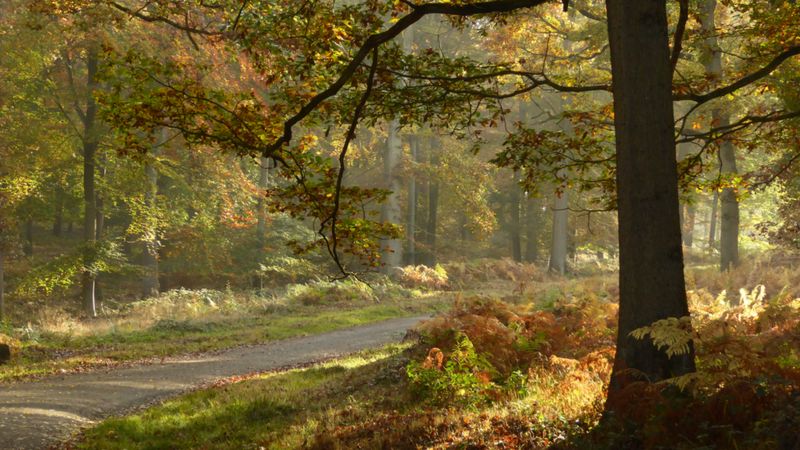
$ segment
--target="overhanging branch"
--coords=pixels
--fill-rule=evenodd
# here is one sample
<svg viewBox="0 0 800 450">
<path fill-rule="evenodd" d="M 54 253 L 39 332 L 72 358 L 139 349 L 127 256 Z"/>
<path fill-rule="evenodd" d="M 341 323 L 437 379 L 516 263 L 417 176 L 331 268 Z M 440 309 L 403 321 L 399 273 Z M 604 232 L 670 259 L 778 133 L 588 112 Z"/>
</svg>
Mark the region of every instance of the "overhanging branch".
<svg viewBox="0 0 800 450">
<path fill-rule="evenodd" d="M 483 14 L 511 12 L 520 9 L 533 7 L 545 3 L 550 0 L 495 0 L 491 1 L 463 5 L 447 3 L 435 3 L 412 6 L 411 12 L 401 18 L 386 30 L 368 37 L 336 80 L 328 88 L 311 98 L 299 111 L 284 122 L 284 132 L 280 138 L 264 150 L 264 154 L 268 156 L 277 151 L 284 145 L 288 144 L 292 138 L 292 128 L 311 113 L 321 104 L 338 93 L 352 77 L 358 68 L 370 53 L 381 45 L 392 40 L 409 27 L 427 15 L 437 14 L 466 17 Z"/>
<path fill-rule="evenodd" d="M 674 100 L 689 100 L 701 104 L 705 103 L 714 99 L 719 98 L 732 93 L 752 83 L 769 75 L 788 59 L 800 54 L 800 45 L 785 50 L 776 56 L 768 63 L 760 69 L 747 75 L 732 83 L 726 86 L 716 89 L 705 94 L 696 94 L 692 93 L 678 94 L 674 95 Z"/>
</svg>

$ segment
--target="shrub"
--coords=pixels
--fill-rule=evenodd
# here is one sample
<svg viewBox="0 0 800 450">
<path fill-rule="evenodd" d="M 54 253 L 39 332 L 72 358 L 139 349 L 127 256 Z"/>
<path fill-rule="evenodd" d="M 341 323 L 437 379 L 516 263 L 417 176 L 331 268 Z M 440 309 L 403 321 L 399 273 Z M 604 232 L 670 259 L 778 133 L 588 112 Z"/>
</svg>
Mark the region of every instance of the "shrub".
<svg viewBox="0 0 800 450">
<path fill-rule="evenodd" d="M 543 396 L 553 394 L 560 395 L 579 409 L 601 394 L 610 374 L 613 351 L 609 351 L 609 336 L 613 333 L 606 327 L 609 322 L 603 317 L 596 319 L 593 314 L 606 314 L 611 309 L 602 307 L 604 302 L 589 298 L 583 302 L 586 313 L 579 313 L 570 305 L 559 304 L 554 312 L 537 311 L 527 312 L 523 308 L 492 299 L 473 298 L 458 301 L 450 313 L 427 322 L 421 326 L 423 344 L 430 348 L 424 361 L 409 363 L 408 374 L 414 388 L 441 404 L 463 389 L 465 403 L 475 404 L 488 401 L 522 396 L 531 388 L 530 380 L 536 380 L 536 392 Z M 574 398 L 573 393 L 587 398 Z"/>
<path fill-rule="evenodd" d="M 795 349 L 800 348 L 800 300 L 782 294 L 768 301 L 763 284 L 751 290 L 740 290 L 738 305 L 729 305 L 723 292 L 715 297 L 703 290 L 689 293 L 692 308 L 691 330 L 688 326 L 689 318 L 669 318 L 632 332 L 635 338 L 650 339 L 669 354 L 686 353 L 690 339 L 694 342 L 697 358 L 697 372 L 673 378 L 657 383 L 633 383 L 614 396 L 614 410 L 618 415 L 615 429 L 603 431 L 603 439 L 613 439 L 626 434 L 640 446 L 686 448 L 792 448 L 798 444 L 796 431 L 800 425 L 800 369 Z M 617 441 L 605 444 L 612 446 L 623 445 Z"/>
<path fill-rule="evenodd" d="M 437 404 L 450 404 L 454 403 L 470 406 L 485 402 L 489 399 L 490 391 L 497 387 L 491 380 L 494 369 L 485 358 L 477 354 L 472 343 L 466 335 L 460 333 L 456 338 L 455 346 L 447 357 L 439 348 L 431 348 L 423 363 L 412 362 L 407 366 L 406 373 L 412 385 L 423 397 Z"/>
<path fill-rule="evenodd" d="M 457 285 L 467 285 L 482 282 L 498 280 L 517 282 L 543 281 L 547 274 L 533 264 L 516 262 L 508 258 L 503 259 L 481 259 L 469 262 L 459 262 L 449 263 L 444 265 L 451 283 Z"/>
<path fill-rule="evenodd" d="M 271 255 L 266 257 L 254 272 L 259 281 L 259 286 L 263 288 L 266 284 L 273 285 L 278 284 L 295 283 L 299 281 L 308 281 L 319 275 L 319 271 L 316 264 L 307 259 L 294 256 L 275 256 Z"/>
<path fill-rule="evenodd" d="M 348 304 L 360 304 L 379 301 L 370 287 L 361 281 L 347 279 L 343 281 L 317 281 L 305 284 L 297 284 L 288 286 L 286 296 L 289 300 L 301 303 L 304 305 L 325 305 Z"/>
<path fill-rule="evenodd" d="M 406 266 L 399 269 L 398 277 L 398 281 L 404 286 L 412 288 L 424 288 L 434 290 L 441 290 L 449 288 L 448 274 L 443 266 L 438 264 L 433 268 L 424 265 Z"/>
</svg>

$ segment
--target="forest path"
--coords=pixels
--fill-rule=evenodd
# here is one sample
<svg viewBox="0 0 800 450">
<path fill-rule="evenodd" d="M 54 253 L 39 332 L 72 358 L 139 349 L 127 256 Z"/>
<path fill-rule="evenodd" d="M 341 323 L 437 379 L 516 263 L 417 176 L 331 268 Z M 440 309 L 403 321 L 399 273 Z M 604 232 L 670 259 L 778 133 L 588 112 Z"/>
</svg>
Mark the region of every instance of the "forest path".
<svg viewBox="0 0 800 450">
<path fill-rule="evenodd" d="M 7 450 L 47 449 L 69 439 L 74 432 L 112 415 L 122 414 L 135 408 L 145 406 L 195 387 L 226 377 L 276 369 L 317 361 L 399 341 L 406 331 L 428 317 L 410 317 L 390 320 L 321 334 L 288 339 L 255 346 L 242 347 L 191 358 L 169 358 L 162 363 L 101 372 L 67 375 L 36 382 L 29 382 L 0 386 L 0 449 Z"/>
</svg>

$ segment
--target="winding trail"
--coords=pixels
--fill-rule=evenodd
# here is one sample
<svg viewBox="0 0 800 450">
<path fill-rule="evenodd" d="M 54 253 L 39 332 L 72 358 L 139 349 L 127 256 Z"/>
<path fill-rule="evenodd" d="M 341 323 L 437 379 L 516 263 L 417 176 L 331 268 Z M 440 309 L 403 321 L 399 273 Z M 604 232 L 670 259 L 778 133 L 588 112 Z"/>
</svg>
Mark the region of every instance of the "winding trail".
<svg viewBox="0 0 800 450">
<path fill-rule="evenodd" d="M 166 359 L 163 364 L 146 365 L 103 372 L 96 372 L 55 377 L 42 381 L 12 384 L 0 387 L 0 450 L 38 450 L 54 446 L 70 438 L 76 431 L 112 415 L 122 414 L 135 408 L 145 406 L 195 387 L 227 377 L 297 365 L 380 346 L 400 340 L 406 331 L 428 317 L 412 317 L 396 319 L 315 335 L 288 339 L 260 345 L 236 348 L 190 359 L 180 358 Z"/>
</svg>

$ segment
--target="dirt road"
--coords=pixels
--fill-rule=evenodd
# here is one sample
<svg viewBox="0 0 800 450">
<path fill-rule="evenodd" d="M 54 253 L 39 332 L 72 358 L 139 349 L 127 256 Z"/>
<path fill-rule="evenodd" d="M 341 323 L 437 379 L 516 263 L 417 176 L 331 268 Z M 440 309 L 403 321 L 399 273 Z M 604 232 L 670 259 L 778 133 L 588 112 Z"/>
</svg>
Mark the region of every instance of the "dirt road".
<svg viewBox="0 0 800 450">
<path fill-rule="evenodd" d="M 221 378 L 301 364 L 383 345 L 400 340 L 406 331 L 426 317 L 414 317 L 389 320 L 373 324 L 316 335 L 290 339 L 261 345 L 238 348 L 190 359 L 175 358 L 165 360 L 163 364 L 140 366 L 105 372 L 97 372 L 56 377 L 41 381 L 0 386 L 0 450 L 45 449 L 66 440 L 78 430 L 109 416 L 125 412 Z"/>
</svg>

